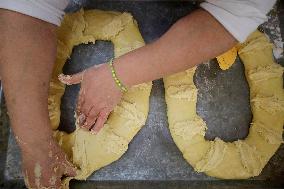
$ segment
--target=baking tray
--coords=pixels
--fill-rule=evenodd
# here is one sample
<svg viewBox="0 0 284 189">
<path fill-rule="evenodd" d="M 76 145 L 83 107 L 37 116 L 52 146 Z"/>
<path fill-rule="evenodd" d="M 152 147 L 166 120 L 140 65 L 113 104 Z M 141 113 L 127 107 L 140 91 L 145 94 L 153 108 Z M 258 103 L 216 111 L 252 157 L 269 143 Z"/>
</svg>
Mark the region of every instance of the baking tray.
<svg viewBox="0 0 284 189">
<path fill-rule="evenodd" d="M 71 183 L 74 188 L 171 188 L 194 188 L 198 187 L 211 188 L 237 188 L 241 187 L 264 188 L 282 187 L 284 178 L 284 149 L 282 145 L 263 170 L 260 176 L 243 181 L 237 180 L 228 181 L 216 179 L 194 171 L 192 167 L 185 161 L 171 138 L 168 128 L 163 84 L 162 80 L 156 80 L 153 85 L 150 100 L 150 110 L 146 124 L 129 145 L 128 151 L 117 161 L 101 169 L 88 178 L 87 182 L 76 181 Z M 205 137 L 209 140 L 219 137 L 226 141 L 232 141 L 245 138 L 248 134 L 249 124 L 252 118 L 249 101 L 249 89 L 244 74 L 244 67 L 238 58 L 236 62 L 228 71 L 221 71 L 215 61 L 211 61 L 198 66 L 194 79 L 195 83 L 199 89 L 197 107 L 198 114 L 207 122 L 208 128 Z M 116 10 L 130 12 L 138 22 L 141 33 L 147 44 L 160 37 L 177 20 L 199 7 L 196 3 L 188 2 L 171 2 L 159 1 L 155 2 L 135 1 L 76 1 L 68 7 L 67 11 L 76 11 L 83 5 L 88 9 Z M 80 45 L 74 48 L 71 58 L 64 67 L 64 73 L 71 74 L 78 72 L 93 65 L 105 62 L 113 56 L 113 45 L 109 42 L 97 40 L 96 44 Z M 62 100 L 62 112 L 60 129 L 70 132 L 74 129 L 74 113 L 79 85 L 68 86 Z M 20 169 L 20 157 L 19 150 L 12 135 L 10 135 L 9 139 L 5 169 L 5 180 L 22 182 L 22 177 Z"/>
</svg>

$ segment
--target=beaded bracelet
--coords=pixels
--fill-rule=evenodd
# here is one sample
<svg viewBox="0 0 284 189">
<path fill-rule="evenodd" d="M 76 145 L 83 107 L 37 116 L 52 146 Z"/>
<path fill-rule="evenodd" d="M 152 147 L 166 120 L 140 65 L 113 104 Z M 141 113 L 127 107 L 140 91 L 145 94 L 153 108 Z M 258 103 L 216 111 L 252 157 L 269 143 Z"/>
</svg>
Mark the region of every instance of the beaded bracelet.
<svg viewBox="0 0 284 189">
<path fill-rule="evenodd" d="M 113 64 L 113 60 L 112 58 L 109 62 L 109 66 L 111 70 L 112 74 L 112 76 L 116 84 L 122 92 L 127 92 L 127 89 L 118 78 L 115 70 Z"/>
</svg>

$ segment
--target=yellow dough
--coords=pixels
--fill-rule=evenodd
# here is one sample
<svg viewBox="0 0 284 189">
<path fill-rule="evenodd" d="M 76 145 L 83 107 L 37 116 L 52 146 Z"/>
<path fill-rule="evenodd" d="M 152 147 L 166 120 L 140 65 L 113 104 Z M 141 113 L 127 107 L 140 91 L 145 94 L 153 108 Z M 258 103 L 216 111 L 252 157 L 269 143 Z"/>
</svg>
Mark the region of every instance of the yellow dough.
<svg viewBox="0 0 284 189">
<path fill-rule="evenodd" d="M 125 93 L 121 102 L 112 112 L 102 130 L 96 136 L 90 133 L 77 127 L 73 133 L 69 134 L 56 130 L 59 124 L 60 116 L 60 108 L 61 98 L 64 93 L 65 86 L 59 82 L 57 78 L 58 74 L 62 73 L 62 68 L 72 51 L 73 47 L 79 44 L 92 42 L 93 44 L 97 40 L 110 40 L 114 45 L 114 50 L 115 58 L 144 45 L 144 41 L 140 33 L 136 22 L 129 13 L 123 13 L 107 11 L 94 10 L 82 11 L 71 14 L 67 14 L 58 30 L 58 45 L 56 63 L 50 85 L 49 98 L 49 110 L 52 127 L 54 131 L 54 135 L 62 149 L 67 153 L 73 164 L 78 167 L 76 179 L 84 180 L 95 171 L 117 160 L 126 152 L 129 143 L 136 134 L 141 128 L 145 124 L 149 108 L 149 99 L 152 83 L 143 84 L 132 87 L 127 93 Z M 67 178 L 64 183 L 64 188 L 69 188 L 69 181 L 73 178 Z"/>
<path fill-rule="evenodd" d="M 253 119 L 249 130 L 249 134 L 245 140 L 240 140 L 233 142 L 225 142 L 218 138 L 213 141 L 209 141 L 205 140 L 206 124 L 196 113 L 197 89 L 193 82 L 193 78 L 196 68 L 164 78 L 165 92 L 168 113 L 167 111 L 170 132 L 176 144 L 189 164 L 193 166 L 196 171 L 201 172 L 214 177 L 228 179 L 243 179 L 259 175 L 266 164 L 276 151 L 282 142 L 282 138 L 284 119 L 284 109 L 283 68 L 279 65 L 275 63 L 272 53 L 272 47 L 265 35 L 257 31 L 252 34 L 245 43 L 240 47 L 239 54 L 245 67 L 245 74 L 250 87 L 250 99 L 253 116 Z"/>
<path fill-rule="evenodd" d="M 217 57 L 216 58 L 220 68 L 223 70 L 226 70 L 230 68 L 234 63 L 236 59 L 238 51 L 238 46 L 236 46 L 234 47 L 228 51 L 221 55 Z"/>
</svg>

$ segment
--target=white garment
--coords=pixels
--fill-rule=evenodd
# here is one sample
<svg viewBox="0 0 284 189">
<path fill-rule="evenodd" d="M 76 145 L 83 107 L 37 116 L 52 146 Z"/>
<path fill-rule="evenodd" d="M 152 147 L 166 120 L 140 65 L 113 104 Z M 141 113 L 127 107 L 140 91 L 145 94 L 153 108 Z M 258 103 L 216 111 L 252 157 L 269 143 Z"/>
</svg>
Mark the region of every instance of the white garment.
<svg viewBox="0 0 284 189">
<path fill-rule="evenodd" d="M 238 41 L 243 42 L 247 37 L 250 33 L 257 29 L 258 26 L 266 21 L 267 19 L 266 15 L 273 6 L 277 0 L 207 0 L 203 4 L 202 2 L 200 6 L 211 14 L 233 35 Z M 15 11 L 34 17 L 38 18 L 59 26 L 64 14 L 64 10 L 68 4 L 68 0 L 0 0 L 0 8 L 8 9 Z"/>
<path fill-rule="evenodd" d="M 256 30 L 259 25 L 268 20 L 266 15 L 272 8 L 276 1 L 277 0 L 207 0 L 203 4 L 202 2 L 200 6 L 211 14 L 231 33 L 238 41 L 243 42 L 245 41 L 249 34 Z"/>
<path fill-rule="evenodd" d="M 59 26 L 64 15 L 64 10 L 68 4 L 70 0 L 0 0 L 0 8 L 6 9 L 22 13 L 45 21 Z"/>
</svg>

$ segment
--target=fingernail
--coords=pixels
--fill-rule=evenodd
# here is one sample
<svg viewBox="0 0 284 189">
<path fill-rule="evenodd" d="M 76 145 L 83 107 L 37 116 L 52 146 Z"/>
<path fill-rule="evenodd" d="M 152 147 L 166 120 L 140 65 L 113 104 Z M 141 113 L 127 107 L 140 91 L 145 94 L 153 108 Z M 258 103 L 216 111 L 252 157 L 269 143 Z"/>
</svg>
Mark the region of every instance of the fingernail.
<svg viewBox="0 0 284 189">
<path fill-rule="evenodd" d="M 84 124 L 79 127 L 83 128 L 86 128 L 87 124 L 87 122 L 84 123 Z"/>
<path fill-rule="evenodd" d="M 62 73 L 58 75 L 58 78 L 61 78 L 65 75 Z"/>
<path fill-rule="evenodd" d="M 72 77 L 69 75 L 60 74 L 58 77 L 59 80 L 63 83 L 67 85 L 70 85 L 69 81 Z"/>
<path fill-rule="evenodd" d="M 86 116 L 83 114 L 82 114 L 78 116 L 78 120 L 80 126 L 81 125 L 85 122 Z"/>
<path fill-rule="evenodd" d="M 58 78 L 60 81 L 64 80 L 65 76 L 64 74 L 60 74 L 59 76 L 58 74 Z"/>
<path fill-rule="evenodd" d="M 98 132 L 93 130 L 90 130 L 91 134 L 96 135 L 97 135 Z"/>
</svg>

